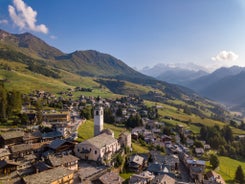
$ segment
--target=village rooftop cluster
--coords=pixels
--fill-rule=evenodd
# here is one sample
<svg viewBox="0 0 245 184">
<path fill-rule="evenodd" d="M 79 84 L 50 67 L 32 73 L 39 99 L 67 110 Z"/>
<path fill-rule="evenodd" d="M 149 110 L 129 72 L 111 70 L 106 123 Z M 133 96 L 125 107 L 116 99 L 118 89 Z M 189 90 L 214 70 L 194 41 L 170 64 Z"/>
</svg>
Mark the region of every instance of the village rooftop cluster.
<svg viewBox="0 0 245 184">
<path fill-rule="evenodd" d="M 38 117 L 37 111 L 29 108 L 30 103 L 25 103 L 22 109 L 28 116 L 30 123 L 22 128 L 1 130 L 0 139 L 1 146 L 0 153 L 0 183 L 22 183 L 26 184 L 67 183 L 89 183 L 112 184 L 128 183 L 133 184 L 184 184 L 190 183 L 221 184 L 225 183 L 221 176 L 213 171 L 205 172 L 206 161 L 199 158 L 211 147 L 203 141 L 204 148 L 195 148 L 194 156 L 190 149 L 195 142 L 189 136 L 193 133 L 178 124 L 175 129 L 175 137 L 164 134 L 162 129 L 166 126 L 164 122 L 159 122 L 146 118 L 148 112 L 153 116 L 157 116 L 157 109 L 163 107 L 155 105 L 150 113 L 144 104 L 142 99 L 132 96 L 119 98 L 115 100 L 81 96 L 76 102 L 71 99 L 65 100 L 61 97 L 57 98 L 56 96 L 46 92 L 40 91 L 36 91 L 31 95 L 31 100 L 34 101 L 41 98 L 61 105 L 63 110 L 59 111 L 52 110 L 48 111 L 42 111 L 42 121 L 40 125 L 36 124 Z M 116 123 L 126 121 L 132 115 L 140 114 L 143 118 L 142 125 L 124 131 L 116 138 L 112 130 L 104 128 L 104 108 L 110 108 Z M 79 126 L 86 123 L 86 119 L 80 116 L 79 111 L 90 104 L 93 108 L 94 130 L 94 137 L 80 142 L 77 131 Z M 145 154 L 139 153 L 132 148 L 132 142 L 136 142 L 140 140 L 148 144 L 153 144 L 151 152 Z M 120 175 L 125 169 L 132 174 L 128 180 L 123 179 Z M 125 162 L 123 166 L 119 164 L 118 158 L 125 158 Z M 186 144 L 182 145 L 180 135 L 186 137 Z M 116 115 L 119 108 L 121 109 L 120 117 Z"/>
</svg>

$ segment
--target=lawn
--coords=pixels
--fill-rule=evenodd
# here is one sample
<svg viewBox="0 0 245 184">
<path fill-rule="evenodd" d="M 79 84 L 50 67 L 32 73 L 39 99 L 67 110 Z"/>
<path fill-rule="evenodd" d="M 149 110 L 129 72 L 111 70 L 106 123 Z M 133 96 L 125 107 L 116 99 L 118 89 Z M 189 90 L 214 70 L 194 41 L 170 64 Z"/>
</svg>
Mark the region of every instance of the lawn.
<svg viewBox="0 0 245 184">
<path fill-rule="evenodd" d="M 149 149 L 146 147 L 140 145 L 140 144 L 132 142 L 132 146 L 133 150 L 134 151 L 138 153 L 149 153 Z"/>
<path fill-rule="evenodd" d="M 222 176 L 227 182 L 234 179 L 235 173 L 238 166 L 241 165 L 243 169 L 244 174 L 245 172 L 245 161 L 240 161 L 226 157 L 221 156 L 219 157 L 220 163 L 219 169 L 218 173 L 222 175 Z"/>
<path fill-rule="evenodd" d="M 245 172 L 245 161 L 240 161 L 227 157 L 221 156 L 217 157 L 219 158 L 220 164 L 218 169 L 216 169 L 216 172 L 220 174 L 227 183 L 227 184 L 232 183 L 233 183 L 233 181 L 237 167 L 240 165 L 242 166 L 244 174 Z"/>
</svg>

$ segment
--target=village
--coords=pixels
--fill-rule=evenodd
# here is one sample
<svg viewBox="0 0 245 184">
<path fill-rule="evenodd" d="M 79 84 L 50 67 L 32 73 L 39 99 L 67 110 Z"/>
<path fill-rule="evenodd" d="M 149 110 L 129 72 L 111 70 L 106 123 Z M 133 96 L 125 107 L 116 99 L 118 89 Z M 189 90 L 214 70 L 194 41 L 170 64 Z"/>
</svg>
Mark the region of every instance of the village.
<svg viewBox="0 0 245 184">
<path fill-rule="evenodd" d="M 203 154 L 211 149 L 209 145 L 204 140 L 200 140 L 203 146 L 198 147 L 192 137 L 192 132 L 181 125 L 177 125 L 173 130 L 174 134 L 169 134 L 169 129 L 164 122 L 159 122 L 155 119 L 158 116 L 157 111 L 161 106 L 156 104 L 150 108 L 146 107 L 143 100 L 135 96 L 122 97 L 117 99 L 105 99 L 105 98 L 80 96 L 79 100 L 64 99 L 43 91 L 36 91 L 29 95 L 29 100 L 24 103 L 22 107 L 22 113 L 26 114 L 28 118 L 28 122 L 24 127 L 18 128 L 7 128 L 1 129 L 0 140 L 1 145 L 0 152 L 0 183 L 30 184 L 43 183 L 81 183 L 118 184 L 122 183 L 139 184 L 183 184 L 187 183 L 220 184 L 226 183 L 219 174 L 212 170 L 207 172 L 206 167 L 207 160 L 201 159 Z M 88 107 L 91 107 L 94 125 L 94 136 L 84 141 L 79 141 L 78 128 L 87 122 L 86 115 L 79 112 Z M 109 119 L 114 120 L 111 124 L 123 122 L 127 122 L 125 126 L 125 131 L 122 131 L 117 138 L 112 130 L 104 128 L 105 115 Z M 62 107 L 59 111 L 54 109 L 38 111 L 29 107 L 31 103 L 35 103 L 39 99 L 56 107 Z M 152 145 L 148 153 L 139 153 L 132 148 L 132 142 L 140 142 L 143 144 Z M 120 174 L 124 172 L 131 173 L 130 177 L 125 180 Z M 142 121 L 133 120 L 129 122 L 129 118 L 140 116 Z M 62 94 L 70 97 L 73 95 L 70 89 Z M 82 90 L 91 91 L 91 89 L 84 89 L 76 88 L 76 90 Z M 183 138 L 185 139 L 185 144 L 181 143 Z M 166 119 L 175 118 L 166 116 Z"/>
</svg>

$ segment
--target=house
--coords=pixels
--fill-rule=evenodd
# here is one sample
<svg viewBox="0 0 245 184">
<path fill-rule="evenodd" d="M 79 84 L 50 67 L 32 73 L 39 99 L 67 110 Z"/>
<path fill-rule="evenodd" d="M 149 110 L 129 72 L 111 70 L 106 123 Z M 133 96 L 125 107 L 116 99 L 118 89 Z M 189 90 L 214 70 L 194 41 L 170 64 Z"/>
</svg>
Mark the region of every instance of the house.
<svg viewBox="0 0 245 184">
<path fill-rule="evenodd" d="M 147 169 L 147 171 L 148 171 L 154 174 L 155 176 L 164 174 L 168 174 L 170 173 L 170 169 L 169 166 L 163 165 L 165 164 L 157 163 L 151 163 Z"/>
<path fill-rule="evenodd" d="M 43 114 L 43 121 L 48 122 L 69 122 L 70 120 L 70 113 L 68 112 L 53 112 L 47 113 L 47 112 Z"/>
<path fill-rule="evenodd" d="M 191 147 L 192 146 L 194 145 L 194 140 L 187 137 L 186 142 L 187 146 Z"/>
<path fill-rule="evenodd" d="M 53 167 L 57 167 L 62 166 L 68 168 L 66 169 L 77 171 L 78 169 L 78 160 L 80 159 L 74 156 L 69 154 L 70 155 L 65 155 L 53 156 L 49 156 L 48 159 L 49 164 Z"/>
<path fill-rule="evenodd" d="M 1 134 L 0 137 L 0 143 L 1 147 L 14 145 L 23 143 L 23 140 L 24 132 L 20 131 L 9 131 L 11 132 L 6 132 Z"/>
<path fill-rule="evenodd" d="M 205 177 L 204 184 L 226 184 L 226 182 L 224 180 L 221 175 L 220 175 L 214 171 L 210 171 L 206 173 Z"/>
<path fill-rule="evenodd" d="M 112 172 L 108 172 L 101 176 L 100 176 L 98 180 L 99 180 L 99 183 L 104 184 L 122 184 L 124 180 L 124 179 L 120 177 L 118 173 L 114 172 L 110 171 Z"/>
<path fill-rule="evenodd" d="M 9 159 L 10 153 L 9 149 L 5 148 L 0 148 L 0 160 L 2 160 Z"/>
<path fill-rule="evenodd" d="M 36 132 L 32 132 L 26 133 L 24 134 L 23 139 L 24 143 L 28 144 L 33 143 L 37 143 L 41 141 L 41 137 L 42 135 L 40 131 L 34 131 Z"/>
<path fill-rule="evenodd" d="M 42 172 L 31 175 L 30 175 L 23 177 L 23 183 L 26 184 L 51 184 L 68 183 L 73 183 L 74 179 L 74 171 L 68 170 L 67 168 L 61 167 L 57 167 L 52 169 L 46 170 Z"/>
<path fill-rule="evenodd" d="M 176 180 L 168 175 L 166 174 L 162 174 L 164 175 L 159 175 L 154 178 L 150 183 L 151 184 L 175 184 L 176 182 Z"/>
<path fill-rule="evenodd" d="M 69 136 L 71 131 L 71 129 L 66 122 L 59 122 L 55 123 L 52 123 L 52 126 L 54 130 L 61 133 L 64 138 L 65 136 L 65 138 Z"/>
<path fill-rule="evenodd" d="M 165 166 L 169 166 L 170 170 L 174 171 L 177 170 L 178 170 L 179 166 L 179 157 L 177 155 L 171 154 L 172 155 L 168 155 L 164 156 L 164 164 Z"/>
<path fill-rule="evenodd" d="M 74 143 L 72 142 L 61 139 L 56 139 L 52 141 L 48 146 L 48 147 L 53 153 L 58 154 L 65 154 L 72 153 L 72 152 L 74 148 Z"/>
<path fill-rule="evenodd" d="M 50 141 L 61 138 L 63 137 L 61 133 L 57 131 L 53 131 L 51 132 L 43 133 L 42 136 L 42 141 Z"/>
<path fill-rule="evenodd" d="M 129 184 L 147 184 L 156 177 L 155 176 L 155 175 L 148 171 L 145 171 L 139 174 L 134 174 L 131 176 L 129 180 Z"/>
<path fill-rule="evenodd" d="M 0 163 L 0 174 L 1 176 L 5 176 L 17 170 L 17 168 L 19 164 L 18 163 L 5 159 L 7 160 L 1 160 Z"/>
<path fill-rule="evenodd" d="M 120 149 L 120 146 L 117 140 L 110 135 L 103 133 L 99 135 L 89 139 L 76 145 L 75 146 L 74 151 L 76 156 L 82 159 L 89 160 L 97 161 L 103 163 L 110 160 L 112 155 Z"/>
<path fill-rule="evenodd" d="M 131 143 L 132 145 L 131 138 L 131 133 L 129 132 L 124 132 L 120 134 L 119 137 L 119 143 L 121 146 L 122 147 L 127 147 L 131 148 Z"/>
<path fill-rule="evenodd" d="M 144 166 L 144 161 L 145 163 L 144 157 L 143 157 L 139 155 L 134 155 L 130 156 L 130 157 L 128 161 L 128 167 L 130 171 L 135 172 L 139 172 L 143 170 Z"/>
<path fill-rule="evenodd" d="M 28 155 L 33 154 L 33 152 L 32 145 L 30 144 L 18 144 L 20 145 L 15 145 L 10 147 L 11 156 L 10 154 L 11 159 L 13 159 L 20 160 L 24 158 L 24 156 Z"/>
<path fill-rule="evenodd" d="M 201 157 L 204 153 L 204 149 L 202 148 L 195 148 L 195 153 L 197 157 Z"/>
<path fill-rule="evenodd" d="M 204 179 L 205 165 L 205 161 L 199 160 L 187 159 L 186 162 L 187 166 L 189 169 L 189 173 L 191 178 L 200 182 L 201 181 Z"/>
</svg>

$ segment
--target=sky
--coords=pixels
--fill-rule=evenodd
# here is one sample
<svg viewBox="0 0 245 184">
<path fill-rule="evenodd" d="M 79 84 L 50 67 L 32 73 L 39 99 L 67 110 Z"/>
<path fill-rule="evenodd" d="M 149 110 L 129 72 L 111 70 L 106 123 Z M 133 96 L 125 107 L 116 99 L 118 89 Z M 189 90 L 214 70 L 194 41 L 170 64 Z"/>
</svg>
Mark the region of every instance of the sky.
<svg viewBox="0 0 245 184">
<path fill-rule="evenodd" d="M 42 39 L 49 44 L 57 48 L 66 53 L 70 53 L 79 50 L 96 50 L 100 52 L 107 53 L 123 61 L 130 66 L 138 69 L 160 63 L 166 64 L 171 63 L 194 63 L 211 69 L 223 66 L 230 66 L 234 65 L 245 66 L 245 23 L 245 0 L 34 0 L 0 0 L 0 28 L 9 32 L 17 34 L 27 32 L 29 32 Z"/>
</svg>

